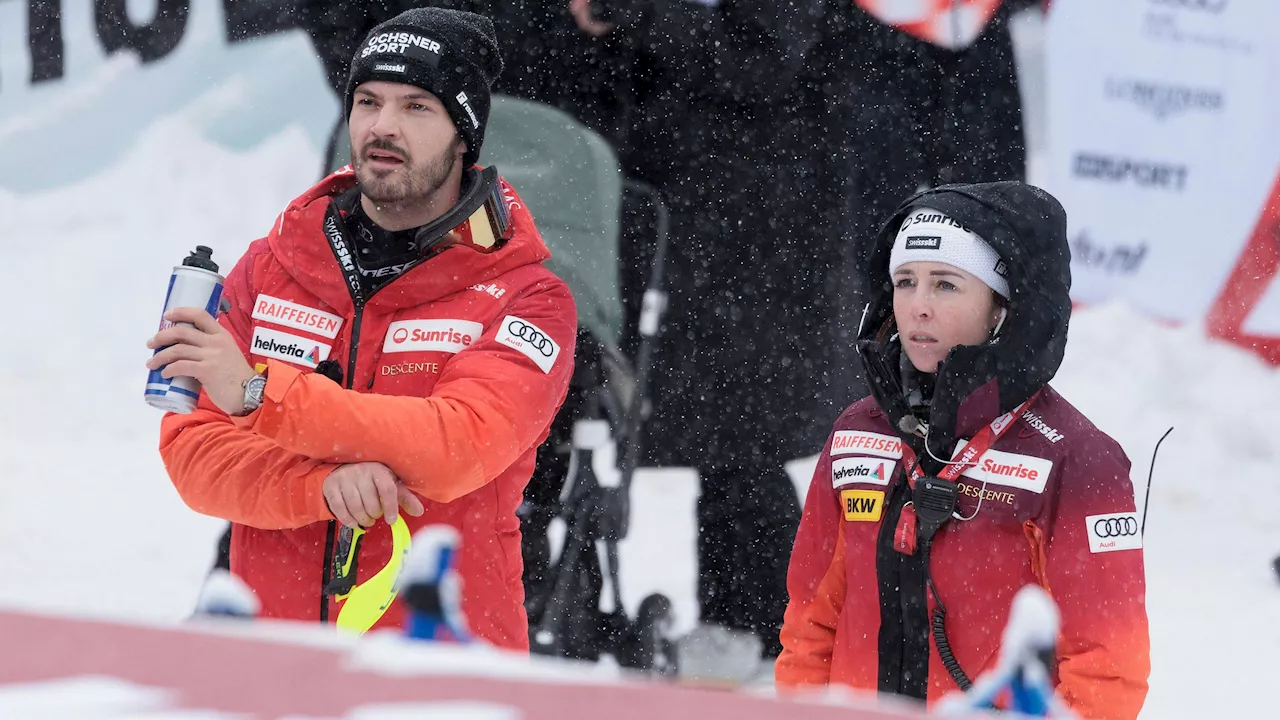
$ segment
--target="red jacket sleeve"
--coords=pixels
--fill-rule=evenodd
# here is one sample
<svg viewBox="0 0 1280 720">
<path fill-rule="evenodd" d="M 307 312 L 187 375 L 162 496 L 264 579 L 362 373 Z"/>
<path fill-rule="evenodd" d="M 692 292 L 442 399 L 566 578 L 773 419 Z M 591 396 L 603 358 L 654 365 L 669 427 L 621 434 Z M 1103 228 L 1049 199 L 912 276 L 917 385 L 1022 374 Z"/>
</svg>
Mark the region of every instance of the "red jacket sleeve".
<svg viewBox="0 0 1280 720">
<path fill-rule="evenodd" d="M 780 637 L 783 649 L 775 665 L 775 683 L 782 689 L 797 689 L 805 686 L 829 684 L 839 613 L 844 603 L 846 587 L 843 547 L 843 520 L 831 478 L 830 437 L 816 467 L 805 501 L 805 505 L 793 548 L 787 579 L 789 598 Z"/>
<path fill-rule="evenodd" d="M 269 439 L 240 429 L 202 393 L 196 410 L 188 414 L 166 414 L 161 423 L 160 454 L 174 486 L 185 503 L 197 512 L 264 529 L 293 528 L 332 518 L 322 492 L 323 481 L 336 466 L 283 448 Z M 265 249 L 265 240 L 254 243 L 225 279 L 224 294 L 231 304 L 231 310 L 219 316 L 219 322 L 231 333 L 246 356 L 251 329 L 252 267 L 256 255 Z"/>
<path fill-rule="evenodd" d="M 1100 720 L 1132 720 L 1137 717 L 1147 695 L 1150 666 L 1148 623 L 1145 605 L 1144 561 L 1140 534 L 1141 516 L 1136 512 L 1129 460 L 1114 442 L 1072 455 L 1064 469 L 1057 514 L 1046 550 L 1046 581 L 1061 613 L 1061 636 L 1058 651 L 1059 695 L 1081 715 Z"/>
<path fill-rule="evenodd" d="M 537 285 L 510 304 L 506 314 L 527 322 L 551 338 L 559 350 L 545 368 L 513 345 L 502 321 L 488 328 L 479 341 L 447 361 L 429 398 L 358 393 L 340 387 L 326 378 L 304 373 L 281 363 L 270 363 L 262 408 L 236 423 L 288 451 L 332 463 L 375 461 L 385 463 L 408 488 L 431 501 L 447 503 L 490 483 L 541 440 L 564 399 L 573 367 L 577 321 L 575 307 L 568 286 L 557 281 Z"/>
</svg>

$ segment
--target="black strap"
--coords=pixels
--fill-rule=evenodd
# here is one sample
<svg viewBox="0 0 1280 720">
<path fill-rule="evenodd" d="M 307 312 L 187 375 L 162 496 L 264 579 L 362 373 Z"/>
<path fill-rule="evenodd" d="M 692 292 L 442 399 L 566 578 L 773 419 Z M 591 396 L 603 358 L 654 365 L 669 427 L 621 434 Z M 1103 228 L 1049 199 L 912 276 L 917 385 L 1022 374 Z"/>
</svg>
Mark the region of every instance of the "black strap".
<svg viewBox="0 0 1280 720">
<path fill-rule="evenodd" d="M 880 624 L 878 638 L 878 690 L 884 693 L 897 694 L 901 692 L 900 682 L 904 652 L 903 641 L 903 616 L 900 610 L 900 588 L 903 554 L 894 550 L 894 533 L 908 494 L 903 489 L 904 483 L 898 483 L 890 492 L 881 526 L 877 544 L 876 567 L 879 590 L 880 612 Z"/>
<path fill-rule="evenodd" d="M 354 253 L 355 247 L 345 223 L 340 213 L 337 203 L 331 202 L 327 209 L 323 227 L 324 233 L 330 244 L 356 308 L 363 306 L 367 298 Z"/>
<path fill-rule="evenodd" d="M 879 655 L 879 691 L 924 700 L 927 694 L 930 645 L 927 590 L 927 553 L 917 551 L 914 555 L 905 555 L 894 548 L 895 530 L 903 508 L 912 495 L 906 480 L 900 480 L 893 487 L 882 522 L 877 544 L 877 573 L 879 588 L 881 624 L 878 637 Z"/>
</svg>

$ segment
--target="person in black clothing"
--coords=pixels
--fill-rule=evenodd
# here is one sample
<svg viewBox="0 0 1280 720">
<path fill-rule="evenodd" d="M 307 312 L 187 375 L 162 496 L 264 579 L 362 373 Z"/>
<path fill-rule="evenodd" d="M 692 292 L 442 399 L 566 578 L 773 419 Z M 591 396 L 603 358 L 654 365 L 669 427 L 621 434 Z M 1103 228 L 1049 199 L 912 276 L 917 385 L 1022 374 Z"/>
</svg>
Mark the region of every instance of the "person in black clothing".
<svg viewBox="0 0 1280 720">
<path fill-rule="evenodd" d="M 955 38 L 930 38 L 887 23 L 860 5 L 874 5 L 859 0 L 830 5 L 824 35 L 805 72 L 807 103 L 823 116 L 821 184 L 826 194 L 821 232 L 841 249 L 827 292 L 835 312 L 832 344 L 833 394 L 851 401 L 867 393 L 852 347 L 868 292 L 864 286 L 866 255 L 881 219 L 894 209 L 900 199 L 920 190 L 949 183 L 1025 179 L 1027 157 L 1017 68 L 1010 23 L 1015 13 L 1040 4 L 1040 0 L 1005 0 L 969 33 Z"/>
<path fill-rule="evenodd" d="M 681 672 L 733 681 L 748 680 L 781 650 L 778 634 L 786 601 L 785 572 L 799 516 L 798 496 L 784 463 L 819 451 L 817 426 L 833 421 L 839 409 L 816 408 L 824 375 L 821 288 L 833 249 L 810 230 L 816 199 L 816 122 L 798 106 L 798 79 L 823 31 L 825 1 L 799 4 L 782 0 L 691 2 L 684 0 L 589 0 L 590 15 L 574 14 L 586 34 L 603 25 L 636 53 L 632 96 L 637 104 L 622 160 L 629 173 L 657 188 L 669 209 L 671 234 L 666 266 L 669 303 L 654 362 L 653 411 L 646 425 L 646 465 L 696 467 L 702 485 L 697 509 L 700 625 L 680 647 Z"/>
</svg>

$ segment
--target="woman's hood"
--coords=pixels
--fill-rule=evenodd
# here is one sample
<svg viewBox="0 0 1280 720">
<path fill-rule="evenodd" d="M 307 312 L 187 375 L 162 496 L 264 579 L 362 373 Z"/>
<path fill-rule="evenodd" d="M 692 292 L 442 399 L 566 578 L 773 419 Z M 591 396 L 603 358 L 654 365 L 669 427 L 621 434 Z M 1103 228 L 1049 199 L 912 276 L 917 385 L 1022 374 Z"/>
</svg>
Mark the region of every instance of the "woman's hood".
<svg viewBox="0 0 1280 720">
<path fill-rule="evenodd" d="M 1070 255 L 1066 232 L 1066 213 L 1060 203 L 1045 191 L 1022 182 L 1004 181 L 990 183 L 945 185 L 919 193 L 902 203 L 881 227 L 868 260 L 869 299 L 856 342 L 874 395 L 896 429 L 913 445 L 911 413 L 903 395 L 899 370 L 901 351 L 893 318 L 893 286 L 888 269 L 893 240 L 905 221 L 924 208 L 940 211 L 966 226 L 993 247 L 1005 263 L 1010 289 L 1009 312 L 995 341 L 981 346 L 957 346 L 938 367 L 929 418 L 916 418 L 929 424 L 929 449 L 939 457 L 949 457 L 954 440 L 968 436 L 998 416 L 1015 408 L 1055 377 L 1064 355 L 1070 314 Z"/>
</svg>

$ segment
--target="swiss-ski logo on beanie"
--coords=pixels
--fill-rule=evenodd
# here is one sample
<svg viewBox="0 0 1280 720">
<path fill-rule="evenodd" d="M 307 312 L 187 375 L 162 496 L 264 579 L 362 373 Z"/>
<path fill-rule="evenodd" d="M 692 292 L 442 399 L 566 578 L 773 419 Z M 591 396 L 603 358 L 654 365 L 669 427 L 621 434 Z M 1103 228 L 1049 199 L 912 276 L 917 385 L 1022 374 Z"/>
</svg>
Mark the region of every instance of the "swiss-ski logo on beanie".
<svg viewBox="0 0 1280 720">
<path fill-rule="evenodd" d="M 906 249 L 939 249 L 941 245 L 941 236 L 910 236 L 907 240 L 905 245 Z"/>
<path fill-rule="evenodd" d="M 371 36 L 358 56 L 363 59 L 375 54 L 398 54 L 426 64 L 433 68 L 438 67 L 442 48 L 440 42 L 425 36 L 410 32 L 402 31 L 398 32 L 387 32 Z"/>
</svg>

